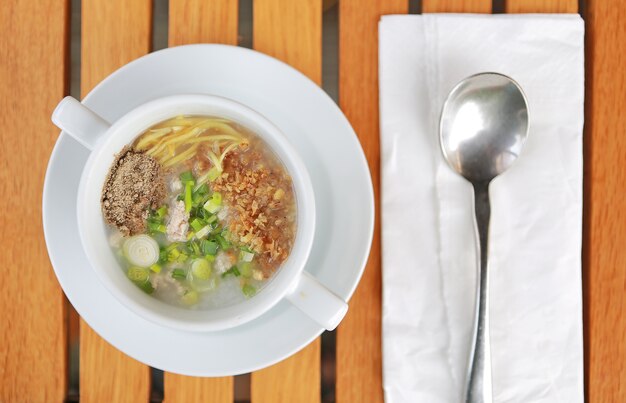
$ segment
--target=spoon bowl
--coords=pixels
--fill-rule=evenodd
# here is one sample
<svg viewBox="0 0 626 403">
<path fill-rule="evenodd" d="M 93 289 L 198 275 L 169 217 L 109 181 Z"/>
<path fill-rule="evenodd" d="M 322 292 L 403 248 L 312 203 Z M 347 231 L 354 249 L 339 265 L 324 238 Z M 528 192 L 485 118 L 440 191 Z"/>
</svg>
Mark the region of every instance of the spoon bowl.
<svg viewBox="0 0 626 403">
<path fill-rule="evenodd" d="M 456 85 L 449 95 L 443 107 L 440 124 L 440 133 L 441 147 L 447 161 L 454 170 L 471 182 L 488 182 L 509 168 L 518 157 L 527 137 L 529 124 L 526 98 L 520 86 L 509 77 L 495 73 L 484 73 L 469 77 Z"/>
</svg>

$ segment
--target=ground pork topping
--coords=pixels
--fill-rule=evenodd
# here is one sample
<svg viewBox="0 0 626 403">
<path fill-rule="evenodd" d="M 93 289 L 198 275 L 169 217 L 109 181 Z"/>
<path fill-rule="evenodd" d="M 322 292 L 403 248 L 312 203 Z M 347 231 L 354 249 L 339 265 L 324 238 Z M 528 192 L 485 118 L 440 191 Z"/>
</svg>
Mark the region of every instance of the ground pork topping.
<svg viewBox="0 0 626 403">
<path fill-rule="evenodd" d="M 130 147 L 125 147 L 116 157 L 108 172 L 103 189 L 101 199 L 101 204 L 105 222 L 117 228 L 124 236 L 144 233 L 146 228 L 146 220 L 150 209 L 156 209 L 165 196 L 166 191 L 162 169 L 157 160 L 143 152 L 136 151 Z"/>
<path fill-rule="evenodd" d="M 222 175 L 213 184 L 213 190 L 220 192 L 229 209 L 227 223 L 233 242 L 249 247 L 259 255 L 259 262 L 265 275 L 268 276 L 286 260 L 289 255 L 293 242 L 295 231 L 295 203 L 291 179 L 284 170 L 267 168 L 262 162 L 264 158 L 260 152 L 249 151 L 244 153 L 233 153 L 226 158 Z"/>
<path fill-rule="evenodd" d="M 171 205 L 169 210 L 170 218 L 167 225 L 166 233 L 168 241 L 173 242 L 185 242 L 187 239 L 187 234 L 189 226 L 188 219 L 189 221 L 189 214 L 185 210 L 185 203 L 182 201 L 178 201 L 174 200 Z"/>
</svg>

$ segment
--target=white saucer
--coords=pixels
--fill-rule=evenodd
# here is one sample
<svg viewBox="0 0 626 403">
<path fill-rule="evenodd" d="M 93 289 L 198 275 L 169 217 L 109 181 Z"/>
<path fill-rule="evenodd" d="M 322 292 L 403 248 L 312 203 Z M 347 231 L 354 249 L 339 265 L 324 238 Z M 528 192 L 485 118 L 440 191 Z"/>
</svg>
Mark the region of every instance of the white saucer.
<svg viewBox="0 0 626 403">
<path fill-rule="evenodd" d="M 353 293 L 364 269 L 373 234 L 374 212 L 373 190 L 367 163 L 355 133 L 338 107 L 318 86 L 293 68 L 266 55 L 243 48 L 219 45 L 192 45 L 167 49 L 147 55 L 121 68 L 98 85 L 82 102 L 111 122 L 140 104 L 161 96 L 184 93 L 206 93 L 224 96 L 242 102 L 266 116 L 282 130 L 301 155 L 311 174 L 318 213 L 313 250 L 306 269 L 337 294 L 347 300 Z M 238 328 L 213 333 L 189 333 L 160 327 L 135 315 L 119 303 L 98 281 L 81 247 L 76 220 L 76 199 L 79 180 L 88 152 L 62 131 L 50 159 L 44 186 L 43 209 L 44 229 L 49 255 L 62 288 L 78 312 L 94 330 L 115 347 L 137 360 L 166 371 L 195 376 L 224 376 L 250 372 L 273 364 L 297 352 L 321 333 L 323 329 L 284 300 L 263 316 Z"/>
</svg>

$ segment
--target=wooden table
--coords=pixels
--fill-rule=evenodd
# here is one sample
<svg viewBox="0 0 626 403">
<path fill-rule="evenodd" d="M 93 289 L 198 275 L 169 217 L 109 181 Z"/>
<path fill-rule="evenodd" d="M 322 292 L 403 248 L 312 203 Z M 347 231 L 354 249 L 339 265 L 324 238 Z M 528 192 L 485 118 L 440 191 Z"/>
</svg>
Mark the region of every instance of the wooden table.
<svg viewBox="0 0 626 403">
<path fill-rule="evenodd" d="M 358 134 L 370 164 L 376 191 L 379 187 L 378 93 L 377 82 L 377 22 L 382 14 L 416 12 L 582 12 L 587 26 L 587 96 L 585 138 L 584 280 L 585 362 L 586 396 L 592 402 L 626 402 L 626 197 L 626 26 L 626 1 L 597 0 L 507 0 L 423 0 L 419 2 L 404 0 L 339 0 L 339 103 Z M 47 257 L 41 225 L 41 192 L 47 161 L 59 131 L 50 122 L 50 112 L 69 89 L 69 34 L 70 4 L 68 0 L 3 0 L 0 6 L 0 188 L 3 200 L 0 216 L 0 316 L 0 402 L 62 402 L 68 390 L 68 339 L 75 314 L 64 298 Z M 381 357 L 381 281 L 380 224 L 377 220 L 374 243 L 365 274 L 350 304 L 350 311 L 336 333 L 335 367 L 324 371 L 335 372 L 334 396 L 338 402 L 382 402 Z M 153 0 L 82 0 L 81 95 L 85 95 L 113 70 L 151 51 Z M 253 47 L 292 64 L 320 84 L 322 76 L 322 0 L 253 0 Z M 86 402 L 144 402 L 151 399 L 151 369 L 119 352 L 80 320 L 80 400 Z M 298 354 L 274 366 L 251 374 L 249 389 L 252 402 L 320 402 L 321 343 L 318 339 Z M 238 44 L 238 0 L 169 0 L 169 46 L 201 42 Z M 234 378 L 194 378 L 167 373 L 163 375 L 165 402 L 233 402 Z"/>
</svg>

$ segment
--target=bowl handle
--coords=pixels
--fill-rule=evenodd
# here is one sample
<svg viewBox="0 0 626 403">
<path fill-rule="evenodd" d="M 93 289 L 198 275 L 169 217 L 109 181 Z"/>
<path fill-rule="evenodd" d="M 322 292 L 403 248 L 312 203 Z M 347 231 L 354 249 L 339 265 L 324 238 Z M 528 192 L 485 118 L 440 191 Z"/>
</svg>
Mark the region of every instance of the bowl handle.
<svg viewBox="0 0 626 403">
<path fill-rule="evenodd" d="M 323 285 L 311 275 L 304 270 L 297 283 L 291 292 L 285 296 L 291 303 L 316 322 L 328 330 L 334 330 L 346 314 L 348 307 L 347 303 Z"/>
<path fill-rule="evenodd" d="M 67 133 L 89 150 L 93 150 L 98 140 L 110 127 L 110 123 L 85 106 L 79 101 L 72 97 L 67 96 L 59 103 L 53 112 L 51 118 L 53 123 L 58 127 Z"/>
</svg>

